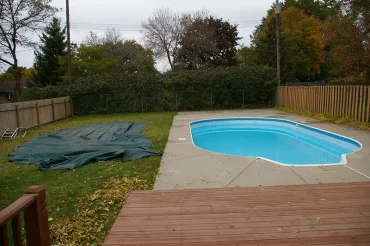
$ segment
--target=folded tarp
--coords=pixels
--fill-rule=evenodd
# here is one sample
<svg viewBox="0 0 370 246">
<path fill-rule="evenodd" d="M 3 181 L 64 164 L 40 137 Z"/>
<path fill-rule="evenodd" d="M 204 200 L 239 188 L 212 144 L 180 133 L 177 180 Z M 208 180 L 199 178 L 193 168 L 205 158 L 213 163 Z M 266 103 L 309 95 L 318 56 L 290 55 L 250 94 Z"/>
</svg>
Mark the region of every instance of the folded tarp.
<svg viewBox="0 0 370 246">
<path fill-rule="evenodd" d="M 150 149 L 151 144 L 150 140 L 140 133 L 147 127 L 144 123 L 130 122 L 116 122 L 112 123 L 101 123 L 64 130 L 57 131 L 49 134 L 41 135 L 31 140 L 11 154 L 9 156 L 9 161 L 25 164 L 39 164 L 41 170 L 71 169 L 85 165 L 90 162 L 95 161 L 103 161 L 121 156 L 125 161 L 134 160 L 149 156 L 161 155 L 161 152 L 157 152 Z"/>
</svg>

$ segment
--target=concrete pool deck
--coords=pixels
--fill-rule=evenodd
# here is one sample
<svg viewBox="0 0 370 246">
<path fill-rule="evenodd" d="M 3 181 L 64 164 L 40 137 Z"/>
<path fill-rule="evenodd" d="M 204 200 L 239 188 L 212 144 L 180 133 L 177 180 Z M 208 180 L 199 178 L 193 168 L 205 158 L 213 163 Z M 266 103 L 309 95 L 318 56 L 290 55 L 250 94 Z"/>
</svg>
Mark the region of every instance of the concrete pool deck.
<svg viewBox="0 0 370 246">
<path fill-rule="evenodd" d="M 159 173 L 155 183 L 154 189 L 158 190 L 171 189 L 208 188 L 263 186 L 328 183 L 357 182 L 370 181 L 370 131 L 362 130 L 348 126 L 329 123 L 272 109 L 259 109 L 257 110 L 233 110 L 189 112 L 180 112 L 175 116 L 165 150 L 162 159 Z M 308 125 L 356 139 L 362 143 L 363 147 L 360 151 L 346 156 L 349 164 L 334 166 L 298 167 L 281 166 L 264 160 L 254 158 L 231 156 L 209 152 L 198 148 L 192 143 L 189 127 L 190 122 L 197 120 L 225 117 L 262 117 L 277 118 L 298 121 L 304 121 Z"/>
</svg>

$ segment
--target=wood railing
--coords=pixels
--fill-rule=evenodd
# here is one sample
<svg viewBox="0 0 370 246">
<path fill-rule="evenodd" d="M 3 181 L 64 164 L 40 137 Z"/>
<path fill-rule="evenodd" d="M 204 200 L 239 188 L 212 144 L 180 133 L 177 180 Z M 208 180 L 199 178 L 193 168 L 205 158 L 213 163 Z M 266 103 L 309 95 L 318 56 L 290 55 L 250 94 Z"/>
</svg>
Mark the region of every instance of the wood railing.
<svg viewBox="0 0 370 246">
<path fill-rule="evenodd" d="M 23 245 L 21 222 L 21 214 L 23 211 L 24 219 L 24 226 L 27 245 L 36 246 L 50 246 L 50 236 L 48 222 L 48 218 L 46 206 L 46 190 L 41 186 L 31 186 L 26 191 L 24 195 L 12 204 L 0 212 L 0 245 L 5 246 L 12 245 L 19 246 Z M 10 243 L 9 236 L 12 234 L 13 244 Z M 11 224 L 11 232 L 13 233 L 8 232 L 8 224 Z"/>
</svg>

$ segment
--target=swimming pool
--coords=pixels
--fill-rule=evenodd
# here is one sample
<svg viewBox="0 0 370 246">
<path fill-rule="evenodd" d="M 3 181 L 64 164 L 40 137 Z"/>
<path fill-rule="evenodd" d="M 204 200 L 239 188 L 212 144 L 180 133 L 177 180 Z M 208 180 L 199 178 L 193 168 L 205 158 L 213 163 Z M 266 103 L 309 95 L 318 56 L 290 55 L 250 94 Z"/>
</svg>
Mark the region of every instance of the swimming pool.
<svg viewBox="0 0 370 246">
<path fill-rule="evenodd" d="M 263 118 L 225 118 L 221 119 L 213 119 L 196 121 L 189 124 L 192 138 L 194 145 L 202 149 L 218 153 L 239 156 L 253 157 L 267 160 L 282 165 L 299 166 L 328 165 L 338 165 L 347 163 L 346 155 L 360 150 L 362 147 L 361 143 L 353 139 L 296 122 L 281 119 Z"/>
</svg>

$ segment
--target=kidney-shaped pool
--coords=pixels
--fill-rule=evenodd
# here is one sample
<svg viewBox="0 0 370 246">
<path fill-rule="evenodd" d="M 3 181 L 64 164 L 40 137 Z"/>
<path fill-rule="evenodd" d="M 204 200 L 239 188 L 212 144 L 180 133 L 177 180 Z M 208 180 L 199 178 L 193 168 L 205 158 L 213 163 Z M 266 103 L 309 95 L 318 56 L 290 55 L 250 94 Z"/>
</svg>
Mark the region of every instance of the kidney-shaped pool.
<svg viewBox="0 0 370 246">
<path fill-rule="evenodd" d="M 266 118 L 225 118 L 223 119 L 214 119 L 197 121 L 190 123 L 190 129 L 194 145 L 202 149 L 210 151 L 229 155 L 253 157 L 264 159 L 282 165 L 290 165 L 294 166 L 299 165 L 338 165 L 347 163 L 346 155 L 357 151 L 362 148 L 361 143 L 353 139 L 299 123 L 287 120 Z"/>
</svg>

